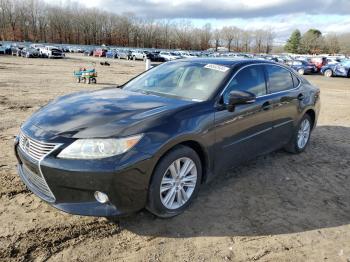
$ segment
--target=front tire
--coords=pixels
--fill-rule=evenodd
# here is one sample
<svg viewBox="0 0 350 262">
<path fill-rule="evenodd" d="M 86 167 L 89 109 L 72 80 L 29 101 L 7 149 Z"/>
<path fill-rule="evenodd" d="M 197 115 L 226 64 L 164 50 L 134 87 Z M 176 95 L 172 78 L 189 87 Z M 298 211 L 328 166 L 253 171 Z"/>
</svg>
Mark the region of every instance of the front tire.
<svg viewBox="0 0 350 262">
<path fill-rule="evenodd" d="M 305 114 L 301 120 L 298 126 L 294 132 L 293 136 L 289 143 L 283 148 L 288 152 L 296 154 L 303 152 L 307 146 L 309 142 L 312 129 L 312 121 L 309 115 Z"/>
<path fill-rule="evenodd" d="M 299 69 L 298 72 L 300 75 L 304 75 L 305 73 L 304 69 Z"/>
<path fill-rule="evenodd" d="M 155 168 L 149 190 L 147 208 L 149 211 L 159 217 L 166 218 L 175 216 L 181 214 L 191 203 L 197 194 L 199 189 L 202 177 L 202 167 L 200 159 L 196 152 L 192 149 L 186 146 L 177 146 L 163 157 L 161 159 Z"/>
</svg>

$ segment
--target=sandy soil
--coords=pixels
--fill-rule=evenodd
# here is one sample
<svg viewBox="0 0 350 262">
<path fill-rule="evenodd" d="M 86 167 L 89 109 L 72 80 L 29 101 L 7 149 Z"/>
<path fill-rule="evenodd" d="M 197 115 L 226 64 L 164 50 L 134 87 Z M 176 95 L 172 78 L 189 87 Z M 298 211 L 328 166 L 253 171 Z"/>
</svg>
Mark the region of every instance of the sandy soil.
<svg viewBox="0 0 350 262">
<path fill-rule="evenodd" d="M 350 79 L 339 78 L 327 79 L 321 76 L 307 76 L 309 80 L 321 88 L 322 109 L 318 126 L 314 132 L 308 149 L 302 155 L 291 155 L 281 151 L 257 158 L 249 164 L 220 175 L 215 181 L 202 187 L 199 196 L 194 203 L 184 214 L 169 220 L 159 219 L 145 211 L 117 221 L 109 221 L 103 218 L 80 217 L 62 213 L 41 201 L 27 190 L 18 177 L 15 170 L 16 161 L 12 151 L 13 136 L 17 133 L 20 124 L 38 108 L 57 96 L 76 91 L 103 87 L 124 82 L 144 69 L 144 63 L 114 60 L 109 68 L 97 65 L 99 85 L 92 86 L 75 83 L 72 74 L 73 70 L 92 59 L 73 56 L 63 60 L 31 59 L 0 56 L 0 260 L 7 261 L 47 260 L 58 261 L 223 261 L 350 261 L 350 102 Z"/>
</svg>

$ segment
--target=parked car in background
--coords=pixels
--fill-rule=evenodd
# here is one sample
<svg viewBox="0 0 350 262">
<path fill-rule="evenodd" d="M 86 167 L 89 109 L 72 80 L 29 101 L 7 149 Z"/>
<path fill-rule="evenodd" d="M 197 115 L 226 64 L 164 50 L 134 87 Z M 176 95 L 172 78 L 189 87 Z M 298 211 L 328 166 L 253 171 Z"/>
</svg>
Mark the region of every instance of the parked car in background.
<svg viewBox="0 0 350 262">
<path fill-rule="evenodd" d="M 106 58 L 117 58 L 118 56 L 118 50 L 114 49 L 111 49 L 107 51 L 106 54 Z"/>
<path fill-rule="evenodd" d="M 288 67 L 273 62 L 243 59 L 208 59 L 196 58 L 164 63 L 136 77 L 119 88 L 82 92 L 58 98 L 35 113 L 21 126 L 19 135 L 15 139 L 14 151 L 18 160 L 17 170 L 22 180 L 32 192 L 51 205 L 63 211 L 74 214 L 106 217 L 129 214 L 145 208 L 159 217 L 172 217 L 184 212 L 195 198 L 202 184 L 213 180 L 216 176 L 257 156 L 283 148 L 289 152 L 297 154 L 303 152 L 307 147 L 318 118 L 320 107 L 320 90 Z"/>
<path fill-rule="evenodd" d="M 319 72 L 323 66 L 327 64 L 327 60 L 326 57 L 311 57 L 310 59 L 310 63 L 314 64 L 316 66 L 317 70 L 317 72 Z"/>
<path fill-rule="evenodd" d="M 107 49 L 99 48 L 98 48 L 94 50 L 93 55 L 95 57 L 105 57 L 106 55 Z"/>
<path fill-rule="evenodd" d="M 30 48 L 33 48 L 40 52 L 40 48 L 41 49 L 45 47 L 43 44 L 32 44 L 31 43 Z"/>
<path fill-rule="evenodd" d="M 0 54 L 11 55 L 12 51 L 11 52 L 12 47 L 11 44 L 0 44 Z"/>
<path fill-rule="evenodd" d="M 292 60 L 290 67 L 294 69 L 296 71 L 301 75 L 307 74 L 311 74 L 317 72 L 317 69 L 315 65 L 308 62 L 304 60 L 294 60 L 293 62 Z"/>
<path fill-rule="evenodd" d="M 40 51 L 41 56 L 47 58 L 51 59 L 52 58 L 64 58 L 65 56 L 64 52 L 59 48 L 55 46 L 46 46 L 39 49 Z"/>
<path fill-rule="evenodd" d="M 163 59 L 165 58 L 160 56 L 160 52 L 158 51 L 151 51 L 153 52 L 149 52 L 147 55 L 147 58 L 151 60 L 153 62 L 164 62 L 167 60 Z"/>
<path fill-rule="evenodd" d="M 178 51 L 179 55 L 184 58 L 192 58 L 196 57 L 196 56 L 188 51 Z"/>
<path fill-rule="evenodd" d="M 25 46 L 19 45 L 14 45 L 13 47 L 12 45 L 11 51 L 11 55 L 14 56 L 21 56 L 21 51 L 24 47 L 25 49 Z"/>
<path fill-rule="evenodd" d="M 31 58 L 38 58 L 40 57 L 40 53 L 37 49 L 29 47 L 26 47 L 21 50 L 21 55 L 22 57 Z"/>
<path fill-rule="evenodd" d="M 94 51 L 91 47 L 91 49 L 86 49 L 83 53 L 84 56 L 93 56 Z"/>
<path fill-rule="evenodd" d="M 133 50 L 131 54 L 132 59 L 135 60 L 146 60 L 147 56 L 147 54 L 148 52 L 141 50 Z"/>
<path fill-rule="evenodd" d="M 5 45 L 4 47 L 1 43 L 0 46 L 0 54 L 6 54 L 6 50 Z"/>
<path fill-rule="evenodd" d="M 147 54 L 149 53 L 148 51 L 140 50 L 135 50 L 133 51 L 132 51 L 131 55 L 133 60 L 141 60 L 145 61 L 147 58 Z"/>
<path fill-rule="evenodd" d="M 335 64 L 328 64 L 322 67 L 320 72 L 325 76 L 328 77 L 338 76 L 349 77 L 350 79 L 350 60 L 343 60 L 339 63 Z"/>
<path fill-rule="evenodd" d="M 118 54 L 118 59 L 123 59 L 130 60 L 132 56 L 132 52 L 133 51 L 129 50 L 121 49 L 123 50 L 118 50 L 117 56 Z"/>
<path fill-rule="evenodd" d="M 331 65 L 340 63 L 341 61 L 341 59 L 339 58 L 333 58 L 327 57 L 327 65 Z"/>
<path fill-rule="evenodd" d="M 161 51 L 159 54 L 160 57 L 164 58 L 165 61 L 170 61 L 174 60 L 182 58 L 181 57 L 181 56 L 176 54 L 173 52 L 165 51 Z"/>
</svg>

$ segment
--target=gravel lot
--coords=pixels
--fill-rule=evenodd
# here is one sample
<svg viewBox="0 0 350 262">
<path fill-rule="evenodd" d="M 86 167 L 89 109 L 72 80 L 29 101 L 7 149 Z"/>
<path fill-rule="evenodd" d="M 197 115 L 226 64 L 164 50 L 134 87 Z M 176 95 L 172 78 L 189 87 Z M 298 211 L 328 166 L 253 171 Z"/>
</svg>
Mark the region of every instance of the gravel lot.
<svg viewBox="0 0 350 262">
<path fill-rule="evenodd" d="M 322 111 L 308 149 L 302 155 L 293 155 L 280 151 L 256 159 L 250 163 L 220 176 L 210 184 L 203 186 L 194 204 L 183 214 L 172 219 L 159 219 L 145 211 L 116 221 L 109 221 L 103 218 L 82 217 L 62 213 L 41 201 L 27 190 L 18 177 L 15 169 L 16 161 L 12 150 L 13 137 L 18 131 L 20 124 L 37 109 L 57 96 L 76 91 L 106 87 L 124 82 L 144 69 L 144 63 L 135 61 L 110 60 L 111 67 L 95 65 L 99 74 L 96 85 L 77 84 L 72 76 L 73 70 L 89 62 L 100 60 L 70 54 L 66 60 L 32 59 L 0 56 L 0 257 L 1 261 L 51 260 L 56 261 L 205 261 L 350 261 L 350 89 L 350 79 L 340 78 L 327 79 L 322 76 L 306 76 L 310 81 L 321 88 Z"/>
</svg>

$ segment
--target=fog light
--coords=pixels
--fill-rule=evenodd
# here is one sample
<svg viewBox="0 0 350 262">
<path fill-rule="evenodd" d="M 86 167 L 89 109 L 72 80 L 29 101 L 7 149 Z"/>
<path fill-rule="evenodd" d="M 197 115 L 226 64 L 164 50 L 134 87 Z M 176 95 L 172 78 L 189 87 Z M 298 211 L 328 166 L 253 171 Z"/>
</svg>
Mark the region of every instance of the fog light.
<svg viewBox="0 0 350 262">
<path fill-rule="evenodd" d="M 108 196 L 104 193 L 102 192 L 96 191 L 94 194 L 96 200 L 100 203 L 104 204 L 108 202 L 109 200 Z"/>
</svg>

